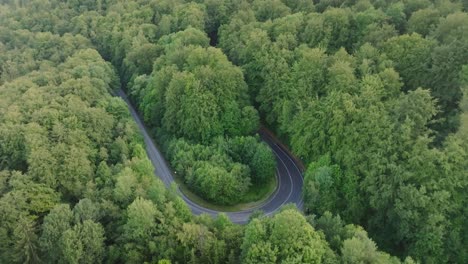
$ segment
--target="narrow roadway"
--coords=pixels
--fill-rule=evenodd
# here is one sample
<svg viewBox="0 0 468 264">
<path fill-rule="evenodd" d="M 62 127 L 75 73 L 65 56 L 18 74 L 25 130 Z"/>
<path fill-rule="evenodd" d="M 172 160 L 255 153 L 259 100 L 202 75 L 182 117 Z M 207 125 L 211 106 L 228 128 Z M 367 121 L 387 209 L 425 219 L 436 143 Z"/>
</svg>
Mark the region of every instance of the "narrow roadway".
<svg viewBox="0 0 468 264">
<path fill-rule="evenodd" d="M 302 190 L 303 180 L 300 168 L 293 158 L 279 145 L 275 141 L 268 133 L 260 131 L 260 137 L 272 148 L 277 160 L 277 168 L 278 186 L 274 193 L 263 203 L 256 207 L 247 210 L 235 212 L 226 212 L 233 223 L 246 223 L 251 213 L 257 210 L 263 211 L 266 215 L 270 215 L 278 211 L 283 204 L 294 203 L 298 208 L 302 209 Z M 119 89 L 118 94 L 127 104 L 133 118 L 137 124 L 144 138 L 147 154 L 152 163 L 155 168 L 154 174 L 160 178 L 167 187 L 168 187 L 175 181 L 171 170 L 160 151 L 156 147 L 152 139 L 149 135 L 145 126 L 123 91 Z M 204 213 L 214 216 L 221 212 L 203 207 L 193 202 L 189 199 L 179 190 L 180 195 L 190 208 L 194 214 L 198 215 Z"/>
</svg>

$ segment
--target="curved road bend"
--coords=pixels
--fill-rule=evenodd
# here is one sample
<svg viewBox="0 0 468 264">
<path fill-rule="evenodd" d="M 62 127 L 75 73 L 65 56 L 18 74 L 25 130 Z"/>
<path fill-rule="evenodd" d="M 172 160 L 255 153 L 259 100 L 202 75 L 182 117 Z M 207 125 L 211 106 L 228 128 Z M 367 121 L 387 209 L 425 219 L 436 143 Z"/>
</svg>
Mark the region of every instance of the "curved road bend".
<svg viewBox="0 0 468 264">
<path fill-rule="evenodd" d="M 302 188 L 303 182 L 302 173 L 295 161 L 282 147 L 275 143 L 274 139 L 266 133 L 259 131 L 260 137 L 272 148 L 277 160 L 277 168 L 278 186 L 274 193 L 262 204 L 254 208 L 247 210 L 235 212 L 225 212 L 234 223 L 246 223 L 251 213 L 256 210 L 262 210 L 266 215 L 270 215 L 276 212 L 283 205 L 289 203 L 294 203 L 298 208 L 302 209 Z M 156 147 L 141 119 L 131 104 L 126 95 L 122 90 L 118 90 L 118 94 L 127 104 L 133 118 L 137 124 L 144 138 L 147 154 L 152 163 L 155 168 L 154 174 L 159 177 L 168 188 L 174 182 L 174 178 L 168 165 L 161 153 Z M 180 195 L 190 208 L 194 214 L 198 215 L 204 213 L 214 216 L 221 212 L 203 207 L 191 201 L 179 190 Z"/>
</svg>

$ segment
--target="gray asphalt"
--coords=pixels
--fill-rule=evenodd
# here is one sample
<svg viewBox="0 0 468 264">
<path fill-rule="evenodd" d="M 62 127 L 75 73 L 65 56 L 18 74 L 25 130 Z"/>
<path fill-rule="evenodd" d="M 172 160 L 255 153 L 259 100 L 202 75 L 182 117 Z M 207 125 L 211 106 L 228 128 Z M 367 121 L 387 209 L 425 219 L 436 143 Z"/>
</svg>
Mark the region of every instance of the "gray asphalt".
<svg viewBox="0 0 468 264">
<path fill-rule="evenodd" d="M 293 158 L 267 133 L 260 131 L 260 137 L 272 148 L 277 160 L 277 168 L 278 186 L 274 193 L 263 203 L 256 207 L 247 210 L 235 212 L 225 212 L 234 223 L 244 223 L 248 222 L 250 214 L 257 210 L 261 210 L 267 215 L 274 214 L 282 206 L 290 203 L 294 204 L 301 210 L 303 205 L 302 196 L 302 189 L 303 181 L 302 172 L 300 168 Z M 127 104 L 133 118 L 137 124 L 143 136 L 146 147 L 146 151 L 150 160 L 155 168 L 155 176 L 160 178 L 168 188 L 174 181 L 174 177 L 170 168 L 163 156 L 154 143 L 140 117 L 131 104 L 126 95 L 122 90 L 118 90 L 118 94 Z M 202 207 L 189 199 L 179 190 L 180 195 L 190 208 L 194 214 L 198 215 L 203 213 L 215 216 L 221 212 Z"/>
</svg>

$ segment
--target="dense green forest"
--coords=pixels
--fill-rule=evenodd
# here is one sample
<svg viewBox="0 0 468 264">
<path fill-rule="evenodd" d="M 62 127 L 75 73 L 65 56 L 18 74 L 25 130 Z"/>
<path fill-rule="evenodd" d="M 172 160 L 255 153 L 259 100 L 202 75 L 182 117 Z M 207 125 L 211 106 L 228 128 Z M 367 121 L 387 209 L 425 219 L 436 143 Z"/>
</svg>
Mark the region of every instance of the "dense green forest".
<svg viewBox="0 0 468 264">
<path fill-rule="evenodd" d="M 124 0 L 1 0 L 0 15 L 0 263 L 426 263 L 464 263 L 468 262 L 468 18 L 468 1 L 452 0 Z M 303 189 L 304 213 L 289 204 L 269 218 L 257 212 L 246 225 L 234 225 L 224 213 L 214 219 L 207 215 L 194 216 L 174 188 L 168 190 L 155 175 L 146 153 L 144 143 L 125 103 L 114 94 L 121 87 L 127 92 L 174 169 L 191 190 L 210 202 L 230 205 L 242 201 L 243 194 L 273 179 L 276 165 L 272 152 L 256 133 L 261 124 L 273 131 L 306 166 Z"/>
</svg>

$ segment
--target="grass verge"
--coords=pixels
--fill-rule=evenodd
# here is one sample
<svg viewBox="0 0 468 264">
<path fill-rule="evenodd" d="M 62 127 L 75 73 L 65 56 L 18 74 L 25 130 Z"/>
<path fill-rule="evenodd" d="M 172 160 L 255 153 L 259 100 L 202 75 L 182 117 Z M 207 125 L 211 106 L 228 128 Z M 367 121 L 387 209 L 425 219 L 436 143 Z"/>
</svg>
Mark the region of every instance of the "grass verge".
<svg viewBox="0 0 468 264">
<path fill-rule="evenodd" d="M 195 203 L 203 207 L 213 210 L 224 212 L 233 212 L 246 210 L 254 208 L 260 205 L 266 201 L 275 191 L 277 187 L 278 183 L 277 177 L 273 177 L 270 181 L 262 185 L 258 186 L 252 186 L 249 190 L 244 196 L 240 203 L 235 205 L 227 206 L 229 205 L 216 205 L 209 202 L 205 200 L 190 190 L 188 187 L 179 176 L 176 176 L 175 182 L 177 183 L 180 189 L 185 196 Z"/>
</svg>

